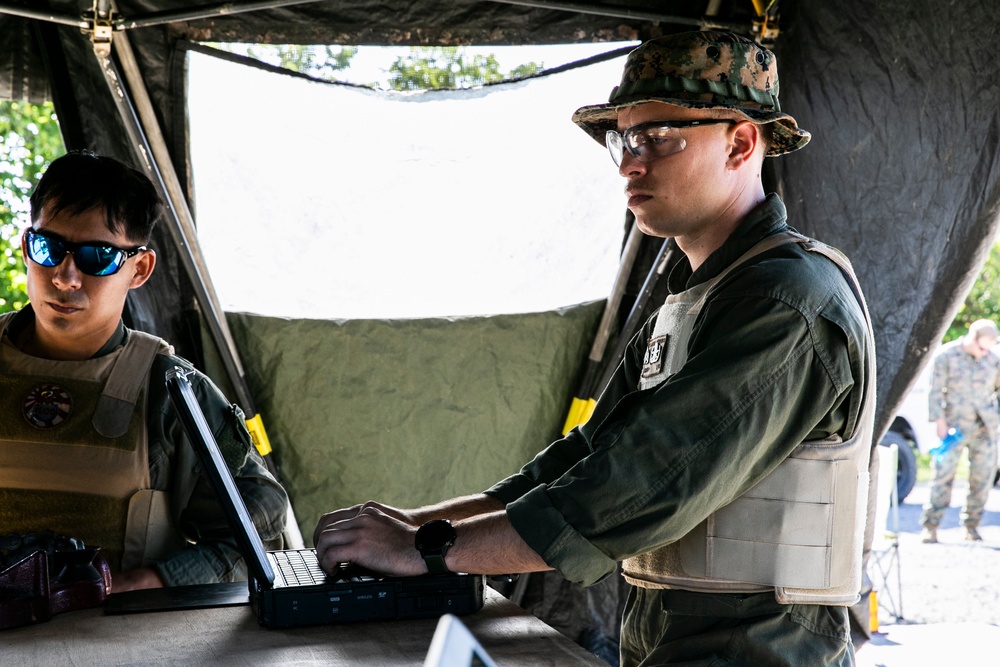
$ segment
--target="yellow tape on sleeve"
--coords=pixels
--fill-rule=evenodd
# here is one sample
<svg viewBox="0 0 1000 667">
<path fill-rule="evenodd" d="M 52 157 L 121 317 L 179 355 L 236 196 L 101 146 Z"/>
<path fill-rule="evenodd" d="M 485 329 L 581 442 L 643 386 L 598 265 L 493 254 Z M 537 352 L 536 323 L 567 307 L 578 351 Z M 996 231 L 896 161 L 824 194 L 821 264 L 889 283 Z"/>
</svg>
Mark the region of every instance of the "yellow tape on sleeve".
<svg viewBox="0 0 1000 667">
<path fill-rule="evenodd" d="M 596 406 L 596 399 L 586 399 L 574 398 L 567 416 L 562 433 L 564 435 L 568 434 L 574 427 L 585 424 L 589 420 L 593 413 Z"/>
<path fill-rule="evenodd" d="M 575 427 L 578 423 L 579 416 L 584 408 L 585 403 L 583 399 L 578 398 L 574 398 L 571 404 L 562 432 L 564 436 Z"/>
</svg>

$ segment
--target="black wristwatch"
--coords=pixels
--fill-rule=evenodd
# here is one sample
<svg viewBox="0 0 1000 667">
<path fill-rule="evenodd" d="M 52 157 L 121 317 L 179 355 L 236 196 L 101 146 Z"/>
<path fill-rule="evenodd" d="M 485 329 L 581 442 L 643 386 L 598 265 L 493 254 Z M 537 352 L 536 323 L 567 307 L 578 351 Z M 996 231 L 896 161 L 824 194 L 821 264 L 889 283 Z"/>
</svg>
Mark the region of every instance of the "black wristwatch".
<svg viewBox="0 0 1000 667">
<path fill-rule="evenodd" d="M 415 539 L 415 546 L 423 558 L 431 574 L 446 574 L 450 572 L 445 562 L 445 557 L 449 548 L 454 544 L 457 534 L 450 521 L 438 519 L 424 523 L 417 531 Z"/>
</svg>

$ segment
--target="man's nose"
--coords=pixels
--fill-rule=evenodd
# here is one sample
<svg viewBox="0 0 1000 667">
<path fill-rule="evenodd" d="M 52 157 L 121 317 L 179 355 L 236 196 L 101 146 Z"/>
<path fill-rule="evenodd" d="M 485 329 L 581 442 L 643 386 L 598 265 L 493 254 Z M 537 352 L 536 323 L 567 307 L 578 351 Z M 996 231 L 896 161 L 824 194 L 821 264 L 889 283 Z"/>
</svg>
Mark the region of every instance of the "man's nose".
<svg viewBox="0 0 1000 667">
<path fill-rule="evenodd" d="M 646 170 L 646 165 L 631 154 L 628 150 L 624 150 L 622 156 L 621 162 L 619 166 L 619 172 L 621 176 L 626 177 L 643 174 Z"/>
<path fill-rule="evenodd" d="M 67 252 L 60 264 L 55 267 L 52 279 L 54 284 L 60 289 L 65 290 L 71 290 L 80 288 L 81 282 L 81 273 L 75 263 L 72 253 Z"/>
</svg>

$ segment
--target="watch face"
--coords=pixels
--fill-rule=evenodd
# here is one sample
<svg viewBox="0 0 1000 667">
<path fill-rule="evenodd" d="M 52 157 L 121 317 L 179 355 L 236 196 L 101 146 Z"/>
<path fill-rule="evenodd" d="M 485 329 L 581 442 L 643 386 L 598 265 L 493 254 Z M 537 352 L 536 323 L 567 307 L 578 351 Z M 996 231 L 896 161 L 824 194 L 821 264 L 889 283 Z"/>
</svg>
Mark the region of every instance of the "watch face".
<svg viewBox="0 0 1000 667">
<path fill-rule="evenodd" d="M 435 520 L 424 524 L 419 528 L 416 534 L 416 548 L 421 551 L 428 550 L 437 550 L 452 544 L 455 538 L 456 533 L 449 521 L 443 520 Z"/>
</svg>

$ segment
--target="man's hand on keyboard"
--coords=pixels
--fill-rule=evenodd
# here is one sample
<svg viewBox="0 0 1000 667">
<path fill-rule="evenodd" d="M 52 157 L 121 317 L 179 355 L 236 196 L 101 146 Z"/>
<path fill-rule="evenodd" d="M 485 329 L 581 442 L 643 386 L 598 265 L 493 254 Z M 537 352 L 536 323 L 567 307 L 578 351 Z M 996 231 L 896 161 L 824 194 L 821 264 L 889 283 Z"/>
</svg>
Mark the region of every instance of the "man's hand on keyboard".
<svg viewBox="0 0 1000 667">
<path fill-rule="evenodd" d="M 371 508 L 407 524 L 415 529 L 419 527 L 423 521 L 416 517 L 413 512 L 396 508 L 373 501 L 369 501 L 365 503 L 327 513 L 321 516 L 313 535 L 313 543 L 318 545 L 320 534 L 328 527 L 338 522 L 355 517 L 366 509 Z"/>
<path fill-rule="evenodd" d="M 364 506 L 345 509 L 324 515 L 314 534 L 314 541 L 319 562 L 324 571 L 331 574 L 336 573 L 341 562 L 350 562 L 384 574 L 402 576 L 426 574 L 427 568 L 420 554 L 413 545 L 417 528 L 383 510 L 393 511 L 393 508 L 367 502 Z"/>
</svg>

